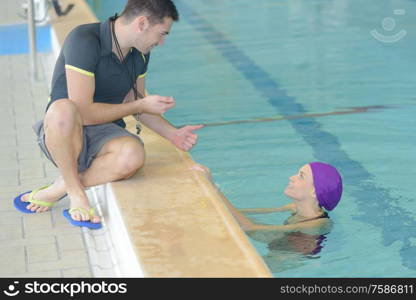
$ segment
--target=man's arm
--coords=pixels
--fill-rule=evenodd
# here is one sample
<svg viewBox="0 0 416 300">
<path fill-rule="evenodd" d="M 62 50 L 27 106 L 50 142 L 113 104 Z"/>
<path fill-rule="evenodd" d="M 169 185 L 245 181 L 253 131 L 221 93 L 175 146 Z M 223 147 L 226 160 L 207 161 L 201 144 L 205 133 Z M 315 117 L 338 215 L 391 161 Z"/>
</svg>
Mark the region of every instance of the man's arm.
<svg viewBox="0 0 416 300">
<path fill-rule="evenodd" d="M 138 101 L 126 102 L 121 104 L 93 103 L 93 97 L 95 89 L 95 80 L 94 76 L 86 75 L 71 69 L 66 69 L 68 95 L 69 99 L 75 103 L 79 110 L 83 119 L 83 125 L 91 125 L 108 123 L 126 116 L 146 111 L 150 111 L 155 113 L 159 112 L 162 113 L 174 106 L 169 98 L 156 95 L 150 96 Z"/>
<path fill-rule="evenodd" d="M 188 125 L 177 129 L 172 125 L 165 119 L 160 115 L 151 114 L 143 113 L 140 117 L 141 122 L 149 128 L 153 130 L 160 135 L 168 140 L 179 149 L 183 151 L 189 151 L 196 143 L 199 136 L 193 132 L 203 127 L 203 125 Z"/>
<path fill-rule="evenodd" d="M 173 137 L 172 136 L 176 130 L 176 128 L 160 115 L 149 114 L 147 113 L 142 113 L 140 116 L 140 120 L 143 124 L 157 133 L 163 137 L 169 140 Z M 139 97 L 146 97 L 145 81 L 145 77 L 139 77 L 136 82 L 137 88 L 139 93 Z"/>
<path fill-rule="evenodd" d="M 93 103 L 93 97 L 95 90 L 95 78 L 92 76 L 86 75 L 71 69 L 66 69 L 68 95 L 69 99 L 75 103 L 79 110 L 83 119 L 83 125 L 90 125 L 106 123 L 113 121 L 142 110 L 141 104 L 137 102 L 133 102 L 121 104 Z"/>
<path fill-rule="evenodd" d="M 135 94 L 133 88 L 128 92 L 123 101 L 123 103 L 135 101 L 137 100 L 138 101 L 148 95 L 145 89 L 145 79 L 144 77 L 142 78 L 139 77 L 136 82 L 138 91 L 138 99 L 135 99 Z M 139 120 L 140 114 L 138 113 L 132 115 L 138 122 Z"/>
<path fill-rule="evenodd" d="M 178 129 L 170 123 L 160 114 L 142 113 L 140 116 L 140 121 L 147 127 L 151 129 L 161 136 L 172 142 L 176 147 L 184 151 L 190 150 L 196 143 L 197 139 L 197 135 L 192 131 L 199 129 L 203 127 L 202 125 L 190 126 L 186 126 Z M 141 95 L 146 95 L 145 84 L 145 77 L 137 78 L 137 84 L 138 90 Z"/>
</svg>

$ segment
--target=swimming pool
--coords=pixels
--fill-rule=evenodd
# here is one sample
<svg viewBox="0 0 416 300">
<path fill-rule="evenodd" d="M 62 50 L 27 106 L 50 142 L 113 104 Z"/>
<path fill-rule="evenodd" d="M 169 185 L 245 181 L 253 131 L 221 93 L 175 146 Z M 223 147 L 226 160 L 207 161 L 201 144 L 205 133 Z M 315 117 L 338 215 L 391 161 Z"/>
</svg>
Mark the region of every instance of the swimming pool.
<svg viewBox="0 0 416 300">
<path fill-rule="evenodd" d="M 339 206 L 330 214 L 335 226 L 322 242 L 319 254 L 304 255 L 295 250 L 296 244 L 291 247 L 275 247 L 251 240 L 276 277 L 414 277 L 416 273 L 416 220 L 412 213 L 416 207 L 413 189 L 416 158 L 414 151 L 416 140 L 415 126 L 416 98 L 414 94 L 416 58 L 413 53 L 416 48 L 414 13 L 416 2 L 408 0 L 378 0 L 377 6 L 357 0 L 319 0 L 255 1 L 239 0 L 229 1 L 175 0 L 182 18 L 174 27 L 164 46 L 154 50 L 147 80 L 148 92 L 176 96 L 177 107 L 165 115 L 175 125 L 205 123 L 206 127 L 199 132 L 200 142 L 191 153 L 195 160 L 210 167 L 217 186 L 239 208 L 280 206 L 289 202 L 282 193 L 290 176 L 305 163 L 318 160 L 333 164 L 341 171 L 344 181 L 344 194 Z M 101 9 L 100 18 L 115 13 L 114 1 L 88 1 Z M 257 222 L 282 223 L 287 214 L 254 215 Z M 125 1 L 117 1 L 119 13 Z"/>
</svg>

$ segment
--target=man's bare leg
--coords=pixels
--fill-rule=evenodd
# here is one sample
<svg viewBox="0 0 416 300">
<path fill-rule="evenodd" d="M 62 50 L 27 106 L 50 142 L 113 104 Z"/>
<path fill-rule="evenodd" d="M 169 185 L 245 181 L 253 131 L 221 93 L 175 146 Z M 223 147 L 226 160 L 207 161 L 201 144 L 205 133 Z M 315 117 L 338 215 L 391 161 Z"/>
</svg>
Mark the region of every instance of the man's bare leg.
<svg viewBox="0 0 416 300">
<path fill-rule="evenodd" d="M 59 170 L 66 187 L 66 190 L 71 202 L 71 208 L 82 208 L 88 211 L 90 207 L 88 199 L 78 174 L 78 158 L 82 148 L 83 142 L 83 125 L 82 118 L 75 104 L 71 100 L 63 99 L 55 102 L 51 105 L 44 118 L 45 143 L 47 148 Z M 89 215 L 80 211 L 75 211 L 72 215 L 73 219 L 79 221 L 86 221 L 90 219 Z M 100 222 L 98 217 L 94 217 L 90 222 Z"/>
<path fill-rule="evenodd" d="M 110 141 L 104 145 L 97 156 L 93 161 L 90 167 L 79 175 L 79 176 L 84 187 L 88 187 L 102 184 L 122 179 L 126 179 L 134 175 L 137 171 L 144 163 L 144 149 L 142 145 L 132 137 L 121 137 Z M 66 193 L 65 183 L 61 175 L 55 181 L 51 186 L 46 189 L 37 192 L 35 196 L 37 200 L 55 202 Z M 38 213 L 46 211 L 50 208 L 42 207 L 35 204 L 29 204 L 27 208 Z M 28 200 L 28 193 L 22 197 L 23 202 Z"/>
<path fill-rule="evenodd" d="M 121 179 L 127 178 L 135 174 L 139 168 L 144 164 L 144 148 L 136 139 L 132 137 L 125 136 L 114 139 L 106 143 L 100 151 L 89 168 L 78 175 L 78 179 L 83 187 L 87 187 L 101 184 Z M 72 201 L 71 195 L 67 190 L 63 174 L 50 186 L 46 189 L 37 192 L 35 196 L 37 200 L 54 202 L 68 192 L 71 200 L 71 207 L 83 207 L 88 209 L 90 207 L 81 206 L 76 202 Z M 48 208 L 39 206 L 35 204 L 29 204 L 27 208 L 37 212 L 42 212 L 48 210 Z M 82 146 L 82 140 L 80 136 L 81 144 L 79 148 L 75 147 L 79 156 Z M 28 195 L 24 195 L 21 200 L 28 201 Z M 53 155 L 51 150 L 49 150 L 59 168 L 59 165 Z M 77 220 L 75 212 L 72 217 Z M 81 215 L 79 220 L 84 220 Z M 67 153 L 64 157 L 69 157 Z M 50 147 L 48 143 L 48 149 Z"/>
</svg>

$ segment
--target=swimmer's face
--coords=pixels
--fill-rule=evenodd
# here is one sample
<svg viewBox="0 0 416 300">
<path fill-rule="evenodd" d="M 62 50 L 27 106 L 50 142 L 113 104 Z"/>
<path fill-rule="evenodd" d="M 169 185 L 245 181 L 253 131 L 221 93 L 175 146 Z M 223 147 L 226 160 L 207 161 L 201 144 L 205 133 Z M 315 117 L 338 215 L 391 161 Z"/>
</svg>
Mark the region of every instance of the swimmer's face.
<svg viewBox="0 0 416 300">
<path fill-rule="evenodd" d="M 298 173 L 294 175 L 289 178 L 289 183 L 284 192 L 288 197 L 298 200 L 303 200 L 314 196 L 313 174 L 310 166 L 307 164 L 299 169 Z"/>
<path fill-rule="evenodd" d="M 154 47 L 163 45 L 166 37 L 169 33 L 171 29 L 173 21 L 171 17 L 165 17 L 161 23 L 152 24 L 146 16 L 141 16 L 141 19 L 138 19 L 138 24 L 139 32 L 141 33 L 135 42 L 136 46 L 134 47 L 144 54 L 149 53 Z"/>
</svg>

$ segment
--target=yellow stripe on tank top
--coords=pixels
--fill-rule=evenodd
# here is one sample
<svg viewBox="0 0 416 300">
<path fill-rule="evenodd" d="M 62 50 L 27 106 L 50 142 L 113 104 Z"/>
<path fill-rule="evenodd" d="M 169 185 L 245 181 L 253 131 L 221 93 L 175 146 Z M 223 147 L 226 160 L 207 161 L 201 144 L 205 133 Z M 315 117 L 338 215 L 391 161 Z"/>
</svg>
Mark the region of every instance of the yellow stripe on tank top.
<svg viewBox="0 0 416 300">
<path fill-rule="evenodd" d="M 95 76 L 94 73 L 78 68 L 71 65 L 66 64 L 65 67 L 65 68 L 70 69 L 85 75 L 93 77 Z"/>
<path fill-rule="evenodd" d="M 146 76 L 147 72 L 146 72 L 142 74 L 137 77 L 138 78 L 142 78 Z"/>
</svg>

